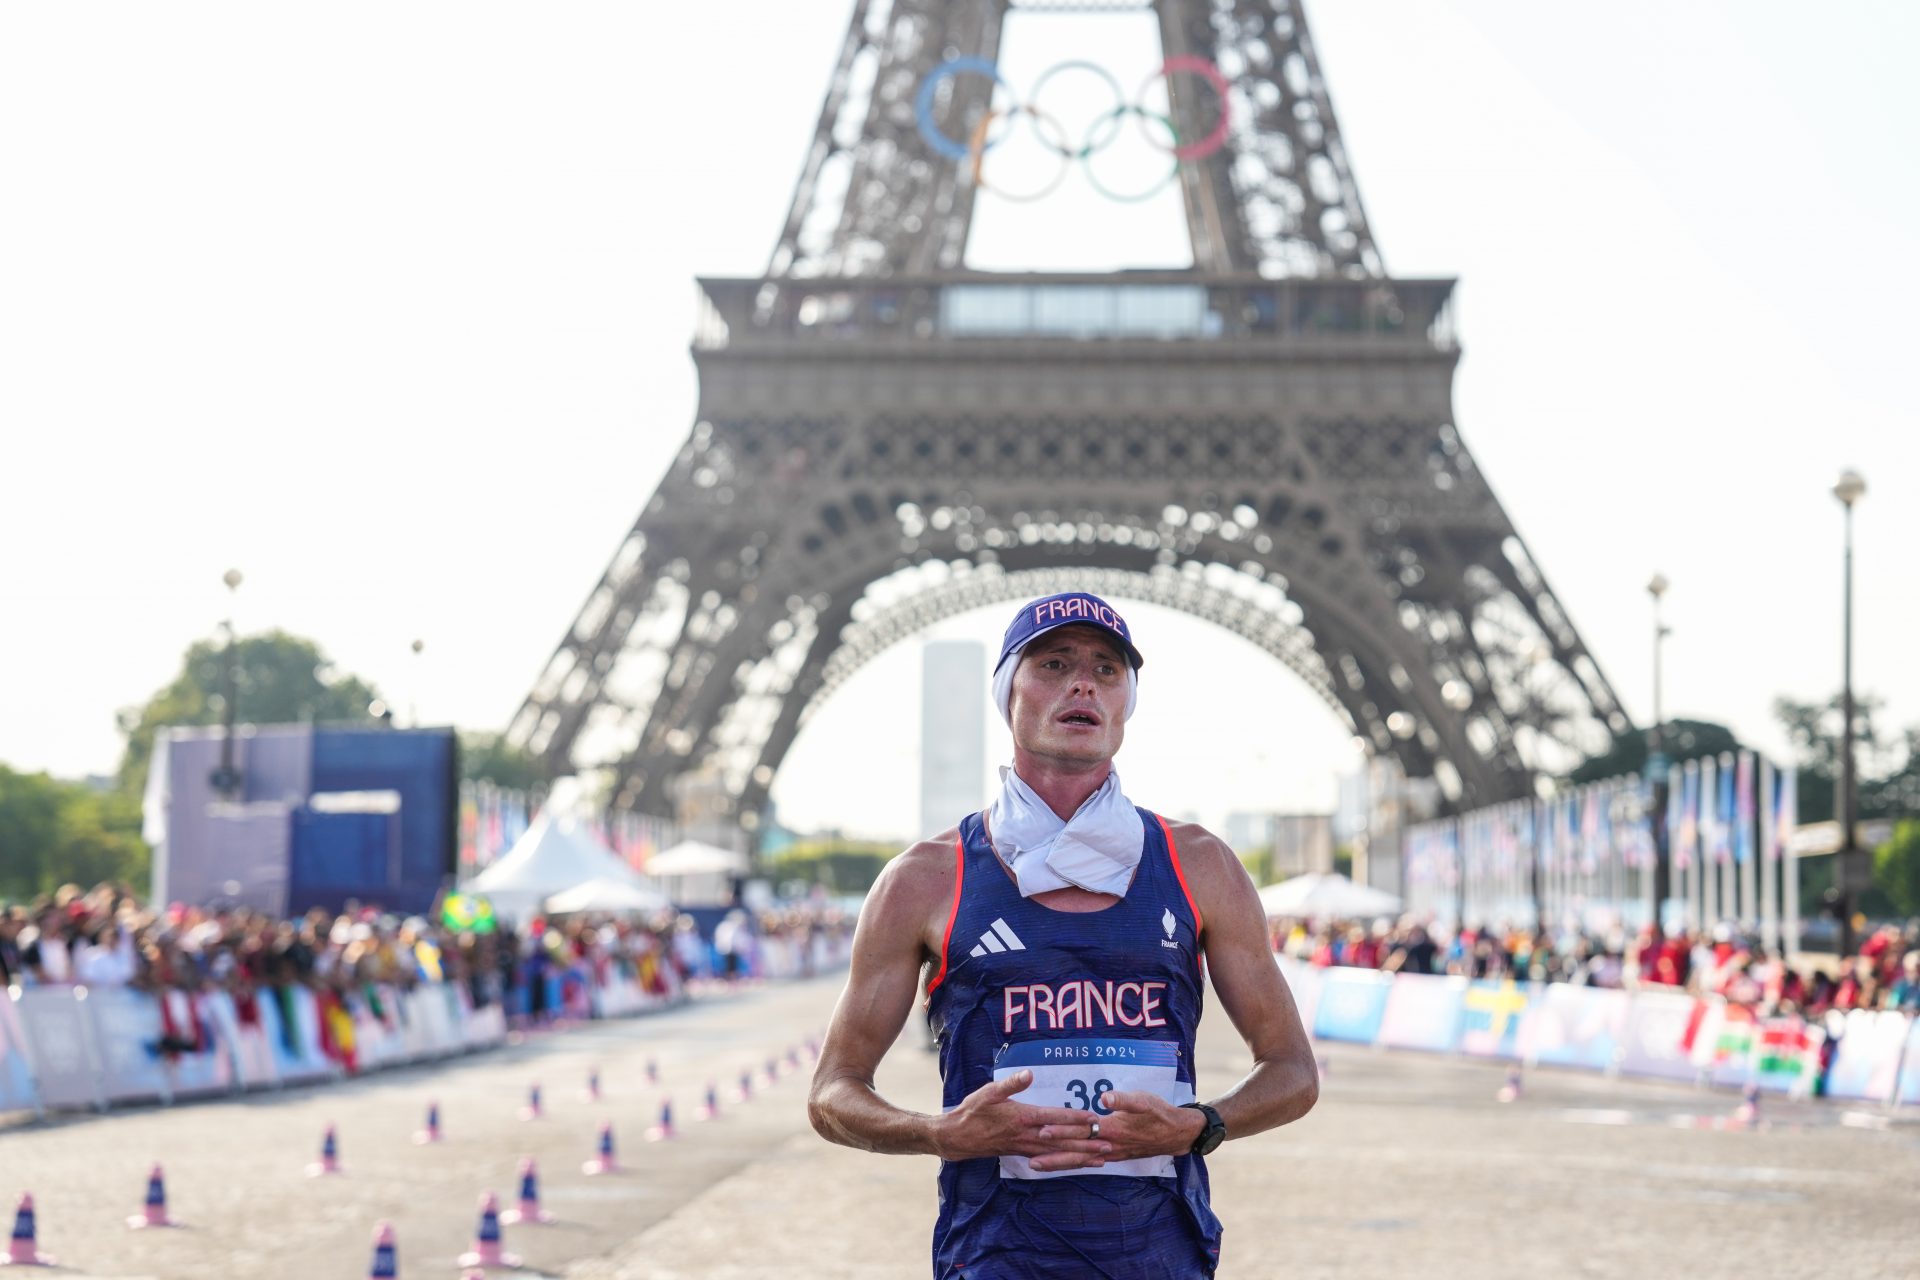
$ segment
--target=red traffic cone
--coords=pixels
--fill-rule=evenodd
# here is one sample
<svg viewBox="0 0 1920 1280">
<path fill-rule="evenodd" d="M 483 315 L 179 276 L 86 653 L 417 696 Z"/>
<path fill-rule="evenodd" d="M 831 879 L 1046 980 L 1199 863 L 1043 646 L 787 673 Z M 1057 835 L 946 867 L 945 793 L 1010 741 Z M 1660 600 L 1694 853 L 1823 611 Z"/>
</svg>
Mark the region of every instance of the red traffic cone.
<svg viewBox="0 0 1920 1280">
<path fill-rule="evenodd" d="M 718 1119 L 720 1114 L 720 1108 L 717 1085 L 710 1081 L 705 1091 L 704 1100 L 697 1113 L 697 1119 L 704 1121 Z"/>
<path fill-rule="evenodd" d="M 308 1176 L 321 1176 L 338 1174 L 343 1171 L 338 1158 L 338 1146 L 336 1130 L 330 1123 L 324 1131 L 320 1160 L 307 1166 Z"/>
<path fill-rule="evenodd" d="M 488 1267 L 517 1268 L 522 1264 L 519 1256 L 504 1252 L 501 1242 L 500 1217 L 497 1197 L 490 1191 L 483 1194 L 480 1201 L 480 1217 L 473 1249 L 457 1257 L 457 1264 L 463 1267 Z"/>
<path fill-rule="evenodd" d="M 23 1193 L 19 1200 L 14 1224 L 7 1251 L 0 1259 L 0 1265 L 53 1266 L 55 1259 L 37 1252 L 35 1211 L 31 1194 Z"/>
<path fill-rule="evenodd" d="M 147 1183 L 144 1204 L 141 1212 L 126 1219 L 128 1226 L 135 1229 L 174 1227 L 181 1225 L 168 1217 L 162 1167 L 157 1163 L 152 1167 Z"/>
<path fill-rule="evenodd" d="M 542 1209 L 539 1202 L 537 1174 L 535 1161 L 530 1158 L 521 1159 L 519 1167 L 518 1207 L 501 1212 L 500 1219 L 505 1224 L 546 1225 L 556 1221 L 554 1215 Z"/>
<path fill-rule="evenodd" d="M 1496 1095 L 1497 1101 L 1504 1103 L 1511 1103 L 1520 1099 L 1522 1092 L 1522 1078 L 1520 1069 L 1516 1066 L 1508 1072 L 1505 1082 L 1498 1091 Z"/>
<path fill-rule="evenodd" d="M 417 1144 L 424 1145 L 436 1144 L 443 1141 L 440 1123 L 440 1116 L 437 1101 L 429 1103 L 426 1117 L 425 1128 L 415 1133 L 412 1140 Z"/>
<path fill-rule="evenodd" d="M 743 1069 L 739 1075 L 737 1092 L 740 1100 L 745 1101 L 750 1100 L 753 1094 L 753 1088 L 752 1073 L 750 1069 Z"/>
<path fill-rule="evenodd" d="M 380 1221 L 375 1228 L 373 1254 L 369 1272 L 369 1280 L 396 1280 L 399 1274 L 397 1263 L 397 1247 L 394 1230 L 390 1222 Z"/>
<path fill-rule="evenodd" d="M 585 1096 L 590 1101 L 600 1101 L 602 1097 L 600 1075 L 596 1068 L 589 1072 Z"/>
<path fill-rule="evenodd" d="M 543 1117 L 543 1113 L 540 1084 L 536 1083 L 530 1086 L 527 1105 L 520 1110 L 520 1117 L 524 1120 L 535 1120 Z"/>
<path fill-rule="evenodd" d="M 664 1099 L 661 1105 L 658 1124 L 648 1129 L 646 1136 L 648 1141 L 660 1141 L 674 1139 L 678 1133 L 674 1130 L 671 1099 Z"/>
<path fill-rule="evenodd" d="M 622 1171 L 615 1154 L 612 1127 L 610 1122 L 602 1124 L 599 1132 L 597 1152 L 594 1158 L 583 1164 L 583 1172 L 589 1175 L 616 1174 Z"/>
</svg>

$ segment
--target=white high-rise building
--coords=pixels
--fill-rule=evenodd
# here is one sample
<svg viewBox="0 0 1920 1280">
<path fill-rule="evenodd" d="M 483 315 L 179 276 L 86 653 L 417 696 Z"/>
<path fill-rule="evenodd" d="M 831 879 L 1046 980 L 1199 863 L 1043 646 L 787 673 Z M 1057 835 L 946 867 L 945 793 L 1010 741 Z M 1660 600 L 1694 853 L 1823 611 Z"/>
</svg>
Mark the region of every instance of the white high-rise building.
<svg viewBox="0 0 1920 1280">
<path fill-rule="evenodd" d="M 984 808 L 986 797 L 985 737 L 990 695 L 983 644 L 969 640 L 931 641 L 923 646 L 922 742 L 919 836 L 926 837 L 948 829 L 966 815 Z"/>
</svg>

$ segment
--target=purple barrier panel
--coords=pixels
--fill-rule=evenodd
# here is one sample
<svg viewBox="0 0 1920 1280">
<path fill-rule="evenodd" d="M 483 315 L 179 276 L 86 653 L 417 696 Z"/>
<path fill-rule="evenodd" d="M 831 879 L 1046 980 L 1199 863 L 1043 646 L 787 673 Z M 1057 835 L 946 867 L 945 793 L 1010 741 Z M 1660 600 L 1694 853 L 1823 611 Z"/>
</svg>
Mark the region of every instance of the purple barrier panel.
<svg viewBox="0 0 1920 1280">
<path fill-rule="evenodd" d="M 1687 1036 L 1695 1015 L 1696 999 L 1676 990 L 1638 991 L 1631 995 L 1624 1043 L 1620 1059 L 1620 1071 L 1629 1074 L 1692 1082 L 1697 1078 L 1698 1070 L 1693 1064 L 1687 1046 Z"/>
<path fill-rule="evenodd" d="M 1846 1014 L 1844 1025 L 1827 1077 L 1826 1094 L 1831 1097 L 1884 1102 L 1893 1100 L 1901 1056 L 1909 1034 L 1908 1016 L 1899 1012 L 1854 1010 Z"/>
<path fill-rule="evenodd" d="M 1510 979 L 1498 980 L 1477 980 L 1470 983 L 1462 999 L 1462 1015 L 1458 1050 L 1471 1056 L 1518 1059 L 1518 1031 L 1525 1015 L 1537 997 L 1542 983 L 1519 984 Z"/>
<path fill-rule="evenodd" d="M 1897 1101 L 1902 1104 L 1920 1104 L 1920 1019 L 1911 1019 L 1907 1041 L 1899 1077 Z"/>
<path fill-rule="evenodd" d="M 1316 1038 L 1371 1044 L 1377 1037 L 1393 981 L 1392 977 L 1374 970 L 1335 967 L 1325 971 L 1312 1032 Z"/>
<path fill-rule="evenodd" d="M 1825 1031 L 1797 1016 L 1786 1015 L 1761 1020 L 1754 1055 L 1753 1083 L 1765 1091 L 1808 1097 L 1820 1076 L 1820 1058 L 1825 1039 Z"/>
<path fill-rule="evenodd" d="M 1313 1029 L 1324 975 L 1324 971 L 1286 956 L 1276 954 L 1276 962 L 1294 998 L 1303 1027 L 1311 1033 Z"/>
<path fill-rule="evenodd" d="M 1526 1013 L 1517 1039 L 1520 1055 L 1530 1063 L 1605 1071 L 1613 1069 L 1620 1052 L 1631 1003 L 1624 991 L 1557 983 L 1547 985 Z"/>
<path fill-rule="evenodd" d="M 1394 975 L 1379 1028 L 1377 1043 L 1385 1047 L 1417 1049 L 1434 1052 L 1451 1052 L 1455 1047 L 1460 1029 L 1463 998 L 1467 988 L 1467 980 L 1459 977 L 1403 973 Z"/>
<path fill-rule="evenodd" d="M 42 1103 L 22 1025 L 10 994 L 0 990 L 0 1112 L 23 1110 L 41 1110 Z"/>
<path fill-rule="evenodd" d="M 42 1100 L 48 1107 L 63 1108 L 99 1107 L 104 1105 L 92 1025 L 76 987 L 28 987 L 14 995 L 15 1006 Z"/>
<path fill-rule="evenodd" d="M 171 1100 L 170 1085 L 160 1052 L 164 1029 L 157 999 L 145 993 L 122 988 L 86 987 L 81 1003 L 92 1026 L 102 1093 L 109 1102 L 153 1098 Z"/>
</svg>

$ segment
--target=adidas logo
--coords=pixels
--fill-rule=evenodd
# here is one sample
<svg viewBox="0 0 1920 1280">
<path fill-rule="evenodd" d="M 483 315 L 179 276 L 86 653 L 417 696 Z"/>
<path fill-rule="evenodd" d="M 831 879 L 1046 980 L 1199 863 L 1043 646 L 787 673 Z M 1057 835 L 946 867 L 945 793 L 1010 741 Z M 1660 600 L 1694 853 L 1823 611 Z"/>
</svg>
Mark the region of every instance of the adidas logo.
<svg viewBox="0 0 1920 1280">
<path fill-rule="evenodd" d="M 986 932 L 981 935 L 981 941 L 968 953 L 973 957 L 979 957 L 989 953 L 1000 953 L 1011 950 L 1025 950 L 1024 945 L 1002 918 L 996 918 Z"/>
</svg>

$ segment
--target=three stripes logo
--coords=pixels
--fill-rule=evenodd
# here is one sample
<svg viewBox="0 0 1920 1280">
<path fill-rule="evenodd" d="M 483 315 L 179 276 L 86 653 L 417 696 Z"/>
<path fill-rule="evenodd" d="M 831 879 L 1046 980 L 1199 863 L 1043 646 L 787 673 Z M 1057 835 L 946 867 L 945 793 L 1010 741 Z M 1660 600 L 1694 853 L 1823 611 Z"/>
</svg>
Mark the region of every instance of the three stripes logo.
<svg viewBox="0 0 1920 1280">
<path fill-rule="evenodd" d="M 969 953 L 971 957 L 978 957 L 991 953 L 1025 950 L 1024 945 L 1003 918 L 996 918 L 987 931 L 982 934 L 980 941 Z"/>
</svg>

